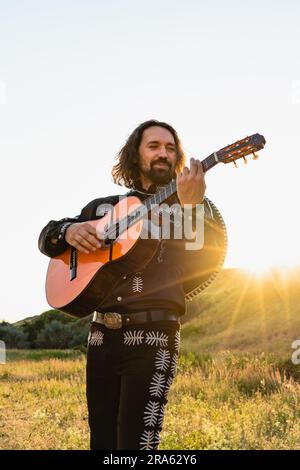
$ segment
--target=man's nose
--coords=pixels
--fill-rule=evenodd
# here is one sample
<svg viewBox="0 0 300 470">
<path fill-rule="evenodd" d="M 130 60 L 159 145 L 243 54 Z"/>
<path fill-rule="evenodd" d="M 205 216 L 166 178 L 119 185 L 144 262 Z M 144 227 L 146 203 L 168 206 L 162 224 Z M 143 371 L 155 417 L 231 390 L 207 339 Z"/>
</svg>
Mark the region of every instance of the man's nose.
<svg viewBox="0 0 300 470">
<path fill-rule="evenodd" d="M 167 157 L 168 155 L 168 154 L 167 150 L 165 146 L 162 146 L 159 150 L 159 156 L 162 157 Z"/>
</svg>

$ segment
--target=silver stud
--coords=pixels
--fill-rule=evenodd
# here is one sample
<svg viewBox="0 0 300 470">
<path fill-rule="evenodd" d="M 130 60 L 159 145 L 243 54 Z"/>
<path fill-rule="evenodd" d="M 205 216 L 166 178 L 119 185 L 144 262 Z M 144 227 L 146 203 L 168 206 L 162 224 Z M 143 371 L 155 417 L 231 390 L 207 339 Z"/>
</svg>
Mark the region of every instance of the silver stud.
<svg viewBox="0 0 300 470">
<path fill-rule="evenodd" d="M 120 296 L 116 298 L 118 299 L 116 300 L 121 301 L 122 299 L 122 297 Z"/>
</svg>

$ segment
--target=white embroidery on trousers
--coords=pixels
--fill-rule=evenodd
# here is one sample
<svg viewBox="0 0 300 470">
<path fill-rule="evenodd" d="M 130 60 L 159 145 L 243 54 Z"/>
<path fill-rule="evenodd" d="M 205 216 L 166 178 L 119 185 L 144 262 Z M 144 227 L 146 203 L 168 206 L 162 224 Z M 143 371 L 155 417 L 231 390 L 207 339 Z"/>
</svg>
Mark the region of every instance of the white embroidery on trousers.
<svg viewBox="0 0 300 470">
<path fill-rule="evenodd" d="M 156 346 L 167 347 L 168 343 L 168 336 L 162 332 L 157 332 L 151 331 L 146 333 L 145 344 L 152 346 Z M 136 344 L 142 344 L 144 341 L 144 330 L 134 330 L 132 331 L 130 330 L 123 333 L 124 340 L 124 344 L 131 346 L 133 346 Z M 157 358 L 158 364 L 161 360 L 164 364 L 170 356 L 169 351 L 165 350 L 166 351 L 161 350 L 161 351 L 157 353 Z"/>
<path fill-rule="evenodd" d="M 153 448 L 157 448 L 160 442 L 160 431 L 158 431 L 160 430 L 156 431 L 154 439 L 154 445 L 155 447 Z"/>
<path fill-rule="evenodd" d="M 158 370 L 166 371 L 169 366 L 170 362 L 170 353 L 168 350 L 164 349 L 159 349 L 157 352 L 155 360 L 155 365 Z"/>
<path fill-rule="evenodd" d="M 169 391 L 171 385 L 173 381 L 173 376 L 169 376 L 168 380 L 167 380 L 165 389 L 164 393 L 164 397 L 167 398 Z"/>
<path fill-rule="evenodd" d="M 170 371 L 172 376 L 175 377 L 177 368 L 177 363 L 178 355 L 179 354 L 175 353 L 172 358 L 171 368 Z"/>
<path fill-rule="evenodd" d="M 145 430 L 142 435 L 141 437 L 140 444 L 140 450 L 152 450 L 154 446 L 155 440 L 155 434 L 154 430 Z"/>
<path fill-rule="evenodd" d="M 161 397 L 163 394 L 164 389 L 165 385 L 165 375 L 157 372 L 153 375 L 149 390 L 151 396 Z"/>
<path fill-rule="evenodd" d="M 143 330 L 135 330 L 133 331 L 126 331 L 123 333 L 124 339 L 124 344 L 131 346 L 133 346 L 136 344 L 142 344 L 143 340 L 143 336 L 144 332 Z"/>
<path fill-rule="evenodd" d="M 178 331 L 176 331 L 175 335 L 174 346 L 175 344 L 175 349 L 178 353 L 179 352 L 180 346 L 180 330 Z"/>
<path fill-rule="evenodd" d="M 155 368 L 150 382 L 149 391 L 150 396 L 148 401 L 145 406 L 143 420 L 144 420 L 145 428 L 140 440 L 140 450 L 152 450 L 158 448 L 160 441 L 160 434 L 164 418 L 165 408 L 170 387 L 173 381 L 176 370 L 176 365 L 178 356 L 177 352 L 172 352 L 179 350 L 180 334 L 177 330 L 174 336 L 169 336 L 160 331 L 146 333 L 145 343 L 152 346 L 161 346 L 155 354 L 154 363 Z M 169 340 L 171 344 L 172 350 L 165 349 Z"/>
<path fill-rule="evenodd" d="M 100 331 L 94 331 L 94 332 L 89 334 L 88 343 L 90 345 L 95 346 L 99 346 L 103 344 L 103 342 L 104 334 Z"/>
<path fill-rule="evenodd" d="M 164 417 L 165 408 L 165 404 L 162 404 L 160 410 L 158 420 L 158 427 L 161 428 L 163 423 Z"/>
<path fill-rule="evenodd" d="M 146 341 L 145 339 L 146 344 L 150 345 L 163 346 L 167 346 L 168 342 L 168 337 L 166 334 L 152 331 L 147 333 L 146 334 Z"/>
<path fill-rule="evenodd" d="M 146 406 L 144 414 L 144 421 L 146 426 L 153 427 L 156 425 L 158 417 L 158 413 L 160 410 L 160 402 L 150 401 L 149 401 Z"/>
</svg>

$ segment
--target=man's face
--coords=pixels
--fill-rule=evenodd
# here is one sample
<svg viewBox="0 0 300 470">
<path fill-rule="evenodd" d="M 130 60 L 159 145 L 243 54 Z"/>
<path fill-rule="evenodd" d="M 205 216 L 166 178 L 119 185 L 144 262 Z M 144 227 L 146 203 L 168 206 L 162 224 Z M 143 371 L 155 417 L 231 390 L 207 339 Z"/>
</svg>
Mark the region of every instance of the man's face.
<svg viewBox="0 0 300 470">
<path fill-rule="evenodd" d="M 172 180 L 176 175 L 175 170 L 177 159 L 177 153 L 175 141 L 172 133 L 163 127 L 155 126 L 151 126 L 144 131 L 139 149 L 139 169 L 141 174 L 141 178 L 144 183 L 166 184 Z"/>
</svg>

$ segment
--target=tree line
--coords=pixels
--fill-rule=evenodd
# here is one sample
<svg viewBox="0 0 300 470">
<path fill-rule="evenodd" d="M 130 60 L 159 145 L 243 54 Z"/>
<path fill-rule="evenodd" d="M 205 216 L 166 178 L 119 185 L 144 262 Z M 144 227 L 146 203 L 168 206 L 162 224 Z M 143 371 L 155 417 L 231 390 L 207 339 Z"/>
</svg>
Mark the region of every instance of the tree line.
<svg viewBox="0 0 300 470">
<path fill-rule="evenodd" d="M 12 324 L 4 321 L 0 323 L 0 340 L 5 342 L 6 348 L 11 349 L 66 349 L 83 346 L 87 346 L 87 339 L 91 321 L 90 316 L 82 319 L 78 320 L 58 310 L 52 309 L 38 316 Z"/>
</svg>

